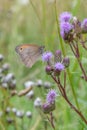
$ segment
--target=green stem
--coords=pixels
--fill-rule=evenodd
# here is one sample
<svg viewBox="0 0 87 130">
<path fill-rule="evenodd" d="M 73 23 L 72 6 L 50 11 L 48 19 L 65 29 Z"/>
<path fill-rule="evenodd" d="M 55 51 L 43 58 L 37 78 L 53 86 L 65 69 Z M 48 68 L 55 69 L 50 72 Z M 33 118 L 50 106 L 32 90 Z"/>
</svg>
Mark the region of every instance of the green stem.
<svg viewBox="0 0 87 130">
<path fill-rule="evenodd" d="M 56 0 L 55 1 L 54 3 L 55 7 L 55 12 L 57 25 L 58 36 L 60 43 L 62 51 L 64 56 L 67 55 L 65 53 L 65 49 L 64 48 L 62 39 L 60 35 L 59 22 L 58 23 L 57 11 L 56 4 Z"/>
<path fill-rule="evenodd" d="M 30 0 L 30 2 L 32 6 L 32 7 L 35 12 L 40 23 L 41 25 L 41 20 L 37 11 L 37 10 L 34 5 L 32 1 L 33 0 Z"/>
<path fill-rule="evenodd" d="M 42 32 L 43 33 L 45 46 L 47 46 L 46 42 L 47 43 L 46 29 L 46 14 L 45 1 L 44 0 L 40 1 L 42 2 L 42 10 L 43 8 L 42 13 L 43 11 L 43 17 L 41 19 L 40 17 L 36 7 L 35 6 L 32 1 L 33 0 L 30 0 L 31 5 L 39 21 L 40 25 L 42 28 L 41 30 Z"/>
<path fill-rule="evenodd" d="M 66 55 L 65 50 L 62 39 L 60 35 L 60 31 L 59 26 L 57 14 L 56 1 L 56 0 L 55 1 L 54 5 L 55 3 L 55 10 L 56 18 L 57 26 L 58 36 L 60 43 L 61 49 L 64 56 Z M 73 83 L 71 75 L 69 69 L 67 69 L 67 73 L 68 75 L 69 81 L 71 88 L 74 98 L 77 108 L 80 109 L 79 106 L 77 99 L 77 98 L 73 85 Z"/>
<path fill-rule="evenodd" d="M 42 14 L 43 12 L 42 17 L 43 15 L 42 20 L 42 28 L 44 32 L 44 41 L 45 47 L 49 48 L 48 47 L 48 44 L 46 43 L 48 43 L 47 39 L 47 35 L 46 31 L 47 33 L 46 28 L 46 3 L 45 2 L 47 1 L 43 0 L 41 1 L 42 5 Z"/>
</svg>

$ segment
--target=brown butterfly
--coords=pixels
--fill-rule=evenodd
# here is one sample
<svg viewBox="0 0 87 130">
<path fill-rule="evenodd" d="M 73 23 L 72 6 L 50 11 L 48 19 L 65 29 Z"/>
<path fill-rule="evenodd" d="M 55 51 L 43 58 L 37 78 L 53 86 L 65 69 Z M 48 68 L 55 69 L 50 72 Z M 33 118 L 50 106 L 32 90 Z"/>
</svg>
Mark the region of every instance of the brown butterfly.
<svg viewBox="0 0 87 130">
<path fill-rule="evenodd" d="M 44 48 L 44 46 L 40 46 L 33 44 L 24 44 L 16 46 L 15 51 L 16 49 L 16 51 L 19 55 L 21 59 L 26 66 L 27 67 L 31 68 L 33 64 L 37 61 L 42 54 L 43 54 L 45 46 Z"/>
</svg>

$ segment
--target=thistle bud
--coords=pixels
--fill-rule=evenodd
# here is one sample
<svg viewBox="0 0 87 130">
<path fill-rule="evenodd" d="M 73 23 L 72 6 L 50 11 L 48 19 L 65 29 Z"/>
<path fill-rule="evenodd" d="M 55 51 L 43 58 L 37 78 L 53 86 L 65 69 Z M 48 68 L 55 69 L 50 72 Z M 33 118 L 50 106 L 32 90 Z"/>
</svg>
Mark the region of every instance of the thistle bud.
<svg viewBox="0 0 87 130">
<path fill-rule="evenodd" d="M 45 103 L 42 105 L 42 109 L 45 114 L 47 114 L 52 111 L 55 110 L 55 102 L 51 104 L 49 103 Z"/>
<path fill-rule="evenodd" d="M 54 59 L 56 63 L 57 62 L 59 61 L 60 63 L 62 59 L 62 55 L 60 50 L 57 50 L 55 53 Z"/>
<path fill-rule="evenodd" d="M 65 67 L 63 63 L 59 62 L 58 62 L 54 65 L 55 73 L 54 72 L 55 76 L 59 76 L 61 72 L 62 71 L 66 68 Z"/>
<path fill-rule="evenodd" d="M 27 111 L 26 114 L 27 117 L 30 118 L 32 117 L 32 113 L 29 111 Z"/>
<path fill-rule="evenodd" d="M 35 84 L 35 83 L 31 81 L 27 81 L 24 83 L 24 87 L 27 88 L 32 86 L 32 88 Z"/>
<path fill-rule="evenodd" d="M 8 73 L 4 78 L 3 82 L 5 83 L 9 83 L 13 78 L 14 80 L 14 74 L 12 73 Z"/>
<path fill-rule="evenodd" d="M 34 106 L 37 107 L 41 107 L 42 103 L 41 99 L 38 97 L 37 97 L 34 102 Z"/>
<path fill-rule="evenodd" d="M 68 57 L 66 57 L 63 59 L 63 63 L 65 67 L 68 67 L 70 63 L 70 61 Z"/>
<path fill-rule="evenodd" d="M 52 67 L 48 65 L 47 65 L 45 69 L 47 74 L 50 75 L 52 72 Z"/>
<path fill-rule="evenodd" d="M 42 87 L 43 85 L 43 84 L 42 80 L 38 80 L 36 84 L 37 87 Z"/>
<path fill-rule="evenodd" d="M 17 117 L 22 118 L 23 118 L 24 114 L 24 112 L 22 111 L 17 111 L 16 114 Z"/>
</svg>

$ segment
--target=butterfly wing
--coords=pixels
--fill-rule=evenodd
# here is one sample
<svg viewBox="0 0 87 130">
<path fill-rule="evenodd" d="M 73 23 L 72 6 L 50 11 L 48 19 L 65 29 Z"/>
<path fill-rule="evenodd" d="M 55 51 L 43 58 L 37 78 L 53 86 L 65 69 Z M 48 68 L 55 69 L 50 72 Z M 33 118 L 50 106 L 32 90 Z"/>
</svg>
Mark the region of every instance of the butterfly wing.
<svg viewBox="0 0 87 130">
<path fill-rule="evenodd" d="M 16 47 L 16 49 L 15 49 L 18 54 L 20 55 L 21 59 L 26 66 L 30 68 L 31 68 L 33 64 L 37 61 L 43 52 L 44 47 L 42 46 L 33 45 L 27 44 L 29 45 L 24 44 L 26 45 L 21 45 Z"/>
</svg>

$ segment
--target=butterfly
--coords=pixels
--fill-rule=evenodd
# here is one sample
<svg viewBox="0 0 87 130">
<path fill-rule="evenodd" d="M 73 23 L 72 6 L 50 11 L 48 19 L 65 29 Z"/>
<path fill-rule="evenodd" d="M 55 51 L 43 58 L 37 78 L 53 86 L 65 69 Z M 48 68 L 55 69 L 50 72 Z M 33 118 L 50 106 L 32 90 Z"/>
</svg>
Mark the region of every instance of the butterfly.
<svg viewBox="0 0 87 130">
<path fill-rule="evenodd" d="M 24 44 L 16 46 L 15 50 L 19 55 L 22 61 L 26 66 L 27 67 L 31 68 L 35 62 L 39 59 L 42 54 L 43 54 L 45 46 L 44 48 L 44 46 L 40 46 L 35 44 Z"/>
</svg>

